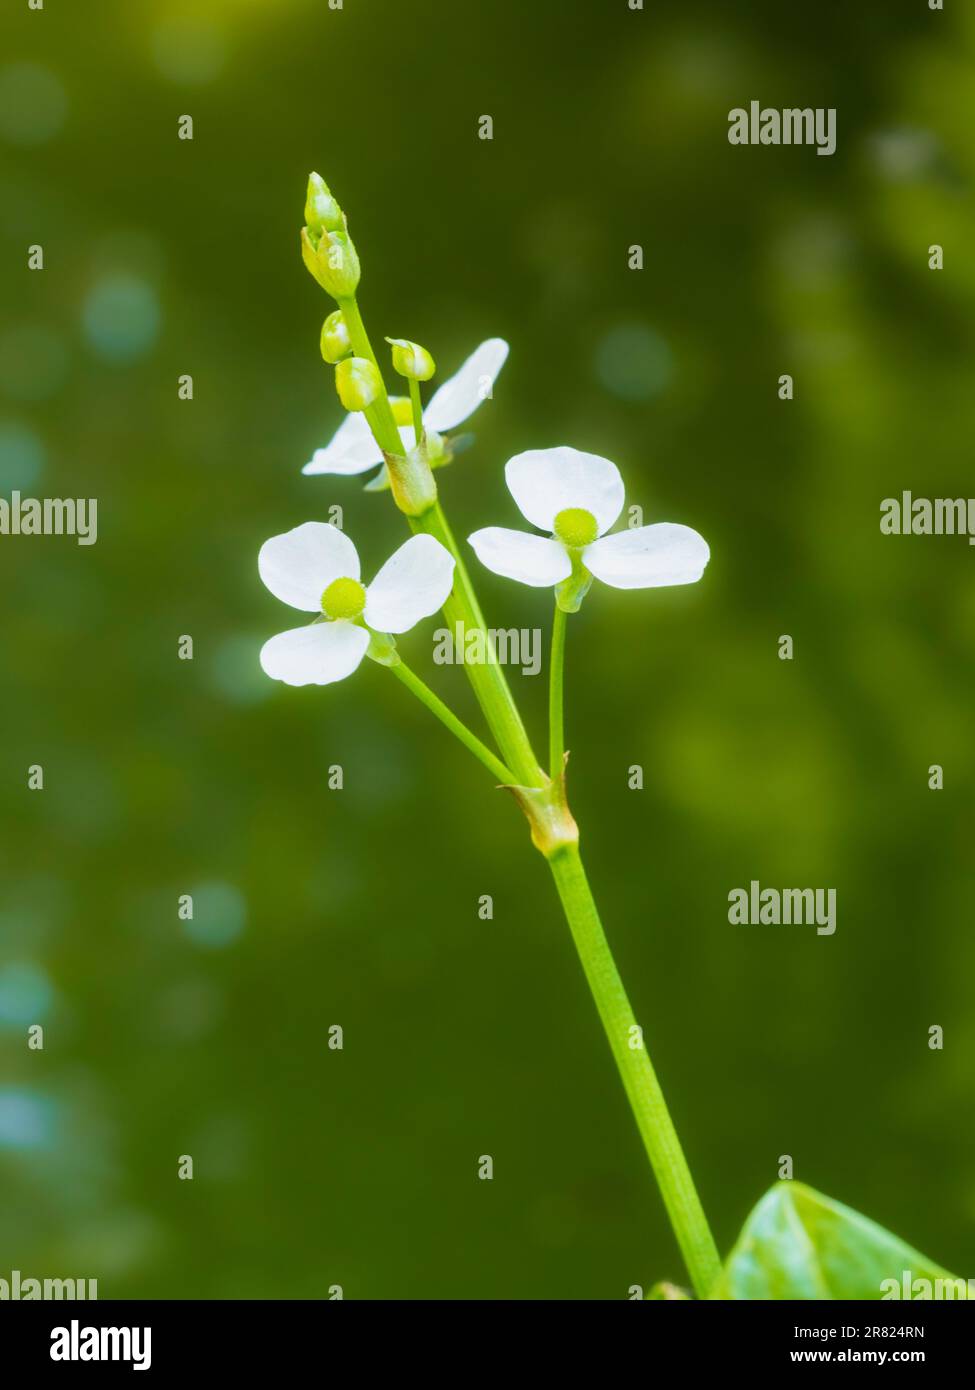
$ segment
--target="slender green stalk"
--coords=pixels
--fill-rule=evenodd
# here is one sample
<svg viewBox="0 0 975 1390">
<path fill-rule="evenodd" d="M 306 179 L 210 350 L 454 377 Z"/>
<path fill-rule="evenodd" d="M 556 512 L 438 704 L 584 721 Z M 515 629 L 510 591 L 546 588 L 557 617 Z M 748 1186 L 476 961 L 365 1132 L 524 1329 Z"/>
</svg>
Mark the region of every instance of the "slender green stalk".
<svg viewBox="0 0 975 1390">
<path fill-rule="evenodd" d="M 563 678 L 565 646 L 568 614 L 556 603 L 554 612 L 550 660 L 549 723 L 550 777 L 554 782 L 563 775 L 565 762 L 564 720 L 563 715 Z"/>
<path fill-rule="evenodd" d="M 423 422 L 422 404 L 420 392 L 419 382 L 411 378 L 409 383 L 415 439 L 416 444 L 420 445 L 425 437 L 425 430 Z"/>
<path fill-rule="evenodd" d="M 386 453 L 400 454 L 403 447 L 398 428 L 393 415 L 381 368 L 368 336 L 356 299 L 352 297 L 338 301 L 347 326 L 354 355 L 368 359 L 375 365 L 383 383 L 382 393 L 379 398 L 367 412 L 367 418 L 379 445 Z"/>
<path fill-rule="evenodd" d="M 659 1083 L 640 1033 L 632 1031 L 637 1024 L 601 924 L 577 847 L 564 846 L 549 857 L 549 863 L 570 929 L 632 1110 L 696 1293 L 705 1298 L 721 1272 L 719 1256 Z"/>
<path fill-rule="evenodd" d="M 634 1016 L 607 942 L 576 844 L 564 842 L 545 852 L 572 935 L 663 1199 L 697 1294 L 706 1297 L 721 1270 L 718 1254 L 656 1075 L 636 1027 Z M 519 713 L 493 649 L 467 569 L 438 501 L 419 517 L 408 517 L 414 531 L 433 535 L 453 554 L 456 563 L 454 588 L 443 609 L 448 622 L 484 632 L 489 658 L 484 664 L 464 664 L 479 702 L 508 766 L 503 763 L 401 662 L 390 669 L 501 782 L 535 788 L 546 798 L 546 780 L 536 760 Z M 554 620 L 550 693 L 550 758 L 553 782 L 560 787 L 564 748 L 562 700 L 566 614 L 557 608 Z M 399 454 L 402 445 L 385 389 L 367 415 L 381 449 L 388 453 Z M 378 365 L 355 299 L 341 301 L 354 352 Z M 415 420 L 419 392 L 411 390 Z"/>
<path fill-rule="evenodd" d="M 488 723 L 506 760 L 516 775 L 515 781 L 523 786 L 540 787 L 544 780 L 502 668 L 499 663 L 462 556 L 439 503 L 420 516 L 408 519 L 414 530 L 435 536 L 451 553 L 456 562 L 454 587 L 442 610 L 450 626 L 460 623 L 468 633 L 479 627 L 485 634 L 486 661 L 464 665 Z"/>
<path fill-rule="evenodd" d="M 398 678 L 492 774 L 499 783 L 510 785 L 516 781 L 508 768 L 463 724 L 434 692 L 400 660 L 388 667 Z"/>
<path fill-rule="evenodd" d="M 467 632 L 480 628 L 485 634 L 485 646 L 489 659 L 483 663 L 465 663 L 465 668 L 479 703 L 506 762 L 516 774 L 512 781 L 531 787 L 541 786 L 543 778 L 503 671 L 494 657 L 494 650 L 461 554 L 438 503 L 421 516 L 408 518 L 414 531 L 433 535 L 452 553 L 456 563 L 454 589 L 442 609 L 450 626 L 460 623 Z M 366 414 L 378 443 L 388 453 L 400 453 L 402 444 L 384 386 L 382 395 Z M 340 302 L 354 352 L 372 361 L 382 375 L 355 297 Z"/>
</svg>

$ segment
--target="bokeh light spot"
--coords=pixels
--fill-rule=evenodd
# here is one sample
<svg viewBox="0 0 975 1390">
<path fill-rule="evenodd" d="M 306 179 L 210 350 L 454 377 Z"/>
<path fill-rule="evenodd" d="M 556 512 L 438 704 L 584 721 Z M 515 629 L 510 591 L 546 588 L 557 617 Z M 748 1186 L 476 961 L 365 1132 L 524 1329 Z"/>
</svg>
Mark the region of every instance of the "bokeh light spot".
<svg viewBox="0 0 975 1390">
<path fill-rule="evenodd" d="M 26 1027 L 42 1021 L 49 1012 L 54 998 L 54 992 L 47 974 L 39 967 L 29 962 L 10 963 L 0 971 L 0 1026 L 12 1028 Z"/>
<path fill-rule="evenodd" d="M 673 373 L 673 361 L 669 346 L 658 332 L 644 323 L 620 324 L 609 331 L 597 343 L 594 366 L 597 378 L 608 391 L 619 398 L 630 401 L 645 401 L 661 393 L 670 383 Z"/>
<path fill-rule="evenodd" d="M 138 276 L 125 272 L 115 272 L 100 279 L 87 296 L 83 311 L 84 332 L 90 344 L 103 357 L 115 363 L 131 362 L 145 355 L 152 347 L 158 335 L 161 317 L 158 299 L 152 286 Z"/>
<path fill-rule="evenodd" d="M 220 949 L 230 945 L 242 934 L 246 921 L 247 911 L 245 899 L 236 887 L 226 882 L 213 880 L 198 885 L 190 891 L 193 899 L 193 918 L 182 923 L 186 935 L 194 944 L 210 949 Z"/>
<path fill-rule="evenodd" d="M 29 1089 L 10 1087 L 0 1089 L 0 1149 L 23 1151 L 49 1148 L 55 1139 L 57 1110 L 54 1102 Z"/>
<path fill-rule="evenodd" d="M 268 698 L 274 692 L 274 684 L 268 680 L 259 664 L 258 655 L 263 638 L 255 634 L 234 634 L 224 639 L 216 648 L 207 672 L 207 682 L 212 691 L 218 696 L 240 704 L 252 704 Z"/>
<path fill-rule="evenodd" d="M 0 69 L 0 136 L 10 143 L 22 146 L 34 146 L 45 142 L 55 136 L 62 127 L 67 107 L 67 98 L 59 78 L 47 68 L 27 62 L 10 64 Z"/>
<path fill-rule="evenodd" d="M 213 80 L 223 69 L 226 58 L 226 49 L 223 35 L 215 25 L 201 18 L 184 17 L 165 20 L 157 26 L 152 39 L 153 58 L 162 75 L 175 82 L 190 85 L 201 85 Z"/>
<path fill-rule="evenodd" d="M 876 170 L 892 182 L 910 181 L 927 175 L 936 163 L 939 153 L 938 141 L 930 131 L 914 127 L 905 127 L 877 131 L 868 139 L 867 146 L 870 158 Z"/>
<path fill-rule="evenodd" d="M 42 474 L 46 459 L 46 451 L 40 438 L 32 429 L 15 421 L 0 419 L 0 492 L 9 492 L 15 489 L 23 491 L 34 486 Z"/>
</svg>

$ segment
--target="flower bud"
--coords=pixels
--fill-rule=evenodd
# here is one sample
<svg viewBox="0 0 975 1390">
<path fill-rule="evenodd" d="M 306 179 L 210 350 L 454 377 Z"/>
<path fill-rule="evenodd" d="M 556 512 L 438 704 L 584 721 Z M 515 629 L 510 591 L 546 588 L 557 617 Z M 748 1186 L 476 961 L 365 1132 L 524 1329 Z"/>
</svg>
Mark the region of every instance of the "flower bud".
<svg viewBox="0 0 975 1390">
<path fill-rule="evenodd" d="M 385 339 L 392 346 L 392 358 L 394 370 L 400 375 L 408 379 L 418 381 L 426 381 L 433 377 L 436 371 L 434 360 L 429 352 L 420 345 L 404 339 Z"/>
<path fill-rule="evenodd" d="M 412 403 L 409 397 L 397 396 L 390 396 L 389 401 L 395 422 L 398 428 L 413 425 L 413 412 Z"/>
<path fill-rule="evenodd" d="M 336 310 L 326 318 L 321 331 L 321 354 L 325 362 L 334 365 L 350 354 L 351 346 L 348 328 L 342 310 Z"/>
<path fill-rule="evenodd" d="M 307 227 L 303 227 L 301 231 L 301 250 L 304 263 L 309 272 L 324 289 L 325 287 L 318 264 L 317 254 L 320 238 L 316 235 L 313 239 Z"/>
<path fill-rule="evenodd" d="M 383 388 L 381 376 L 375 365 L 368 359 L 357 357 L 348 357 L 337 365 L 335 373 L 336 390 L 345 409 L 351 412 L 360 412 L 365 410 L 377 400 L 382 393 Z"/>
<path fill-rule="evenodd" d="M 341 210 L 324 181 L 318 174 L 314 172 L 309 176 L 304 214 L 309 233 L 314 237 L 320 237 L 323 232 L 345 230 L 345 220 Z"/>
<path fill-rule="evenodd" d="M 334 298 L 339 300 L 354 296 L 360 278 L 359 260 L 353 243 L 345 231 L 325 231 L 316 242 L 308 227 L 303 227 L 301 234 L 302 256 L 307 268 L 322 288 Z"/>
</svg>

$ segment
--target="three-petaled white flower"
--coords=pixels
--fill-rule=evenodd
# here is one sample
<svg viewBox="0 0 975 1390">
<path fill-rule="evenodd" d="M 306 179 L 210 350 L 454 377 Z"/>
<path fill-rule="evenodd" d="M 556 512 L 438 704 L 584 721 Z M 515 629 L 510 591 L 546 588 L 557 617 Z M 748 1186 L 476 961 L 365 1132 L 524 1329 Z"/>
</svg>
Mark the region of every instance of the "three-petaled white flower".
<svg viewBox="0 0 975 1390">
<path fill-rule="evenodd" d="M 622 513 L 625 491 L 617 466 L 605 458 L 566 447 L 524 452 L 510 459 L 505 468 L 507 486 L 524 517 L 536 527 L 551 534 L 546 537 L 494 526 L 477 531 L 468 538 L 480 561 L 493 572 L 534 587 L 557 586 L 582 569 L 614 588 L 626 589 L 676 585 L 698 581 L 709 559 L 709 546 L 695 530 L 679 524 L 661 523 L 605 534 Z"/>
<path fill-rule="evenodd" d="M 422 414 L 425 428 L 438 434 L 446 433 L 468 419 L 488 396 L 508 356 L 509 345 L 499 337 L 483 342 L 465 362 L 456 374 L 438 388 Z M 364 413 L 350 413 L 326 447 L 317 450 L 302 470 L 305 475 L 323 474 L 358 475 L 384 462 L 382 451 L 374 439 Z M 404 452 L 415 447 L 415 436 L 412 424 L 398 421 Z"/>
<path fill-rule="evenodd" d="M 395 552 L 367 587 L 360 582 L 360 561 L 354 545 L 345 534 L 329 523 L 308 522 L 263 543 L 258 562 L 260 577 L 271 593 L 293 608 L 322 615 L 324 620 L 270 637 L 260 652 L 261 665 L 268 676 L 294 686 L 331 683 L 347 677 L 359 666 L 372 639 L 370 633 L 400 634 L 440 609 L 452 588 L 455 561 L 445 547 L 428 534 L 414 535 Z"/>
</svg>

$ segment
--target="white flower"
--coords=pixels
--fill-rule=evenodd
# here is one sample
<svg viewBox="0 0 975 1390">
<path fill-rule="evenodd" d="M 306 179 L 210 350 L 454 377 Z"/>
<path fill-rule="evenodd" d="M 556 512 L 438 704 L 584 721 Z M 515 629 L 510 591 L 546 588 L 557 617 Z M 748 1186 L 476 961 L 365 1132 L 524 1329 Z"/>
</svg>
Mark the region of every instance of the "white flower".
<svg viewBox="0 0 975 1390">
<path fill-rule="evenodd" d="M 505 471 L 508 488 L 527 521 L 551 534 L 547 537 L 496 527 L 479 530 L 467 538 L 483 564 L 495 573 L 534 587 L 556 586 L 573 575 L 574 561 L 605 583 L 619 589 L 654 587 L 696 582 L 709 561 L 709 546 L 696 531 L 680 524 L 660 523 L 604 535 L 623 512 L 624 486 L 617 466 L 607 459 L 566 447 L 524 452 L 508 461 Z"/>
<path fill-rule="evenodd" d="M 470 417 L 489 393 L 508 356 L 509 345 L 499 337 L 481 343 L 453 377 L 442 384 L 432 397 L 423 413 L 424 424 L 428 430 L 441 434 L 450 431 Z M 326 474 L 357 475 L 384 462 L 383 454 L 373 437 L 364 414 L 349 414 L 327 446 L 317 450 L 302 470 L 305 475 Z M 399 428 L 405 453 L 416 445 L 412 424 Z"/>
<path fill-rule="evenodd" d="M 396 634 L 405 632 L 441 607 L 453 585 L 454 558 L 436 539 L 424 534 L 412 536 L 392 555 L 368 587 L 360 583 L 360 563 L 355 547 L 345 534 L 329 523 L 308 522 L 263 543 L 258 560 L 260 577 L 272 594 L 294 608 L 323 615 L 324 621 L 280 633 L 265 642 L 259 658 L 266 674 L 289 685 L 326 684 L 346 678 L 358 667 L 371 641 L 371 631 Z"/>
</svg>

